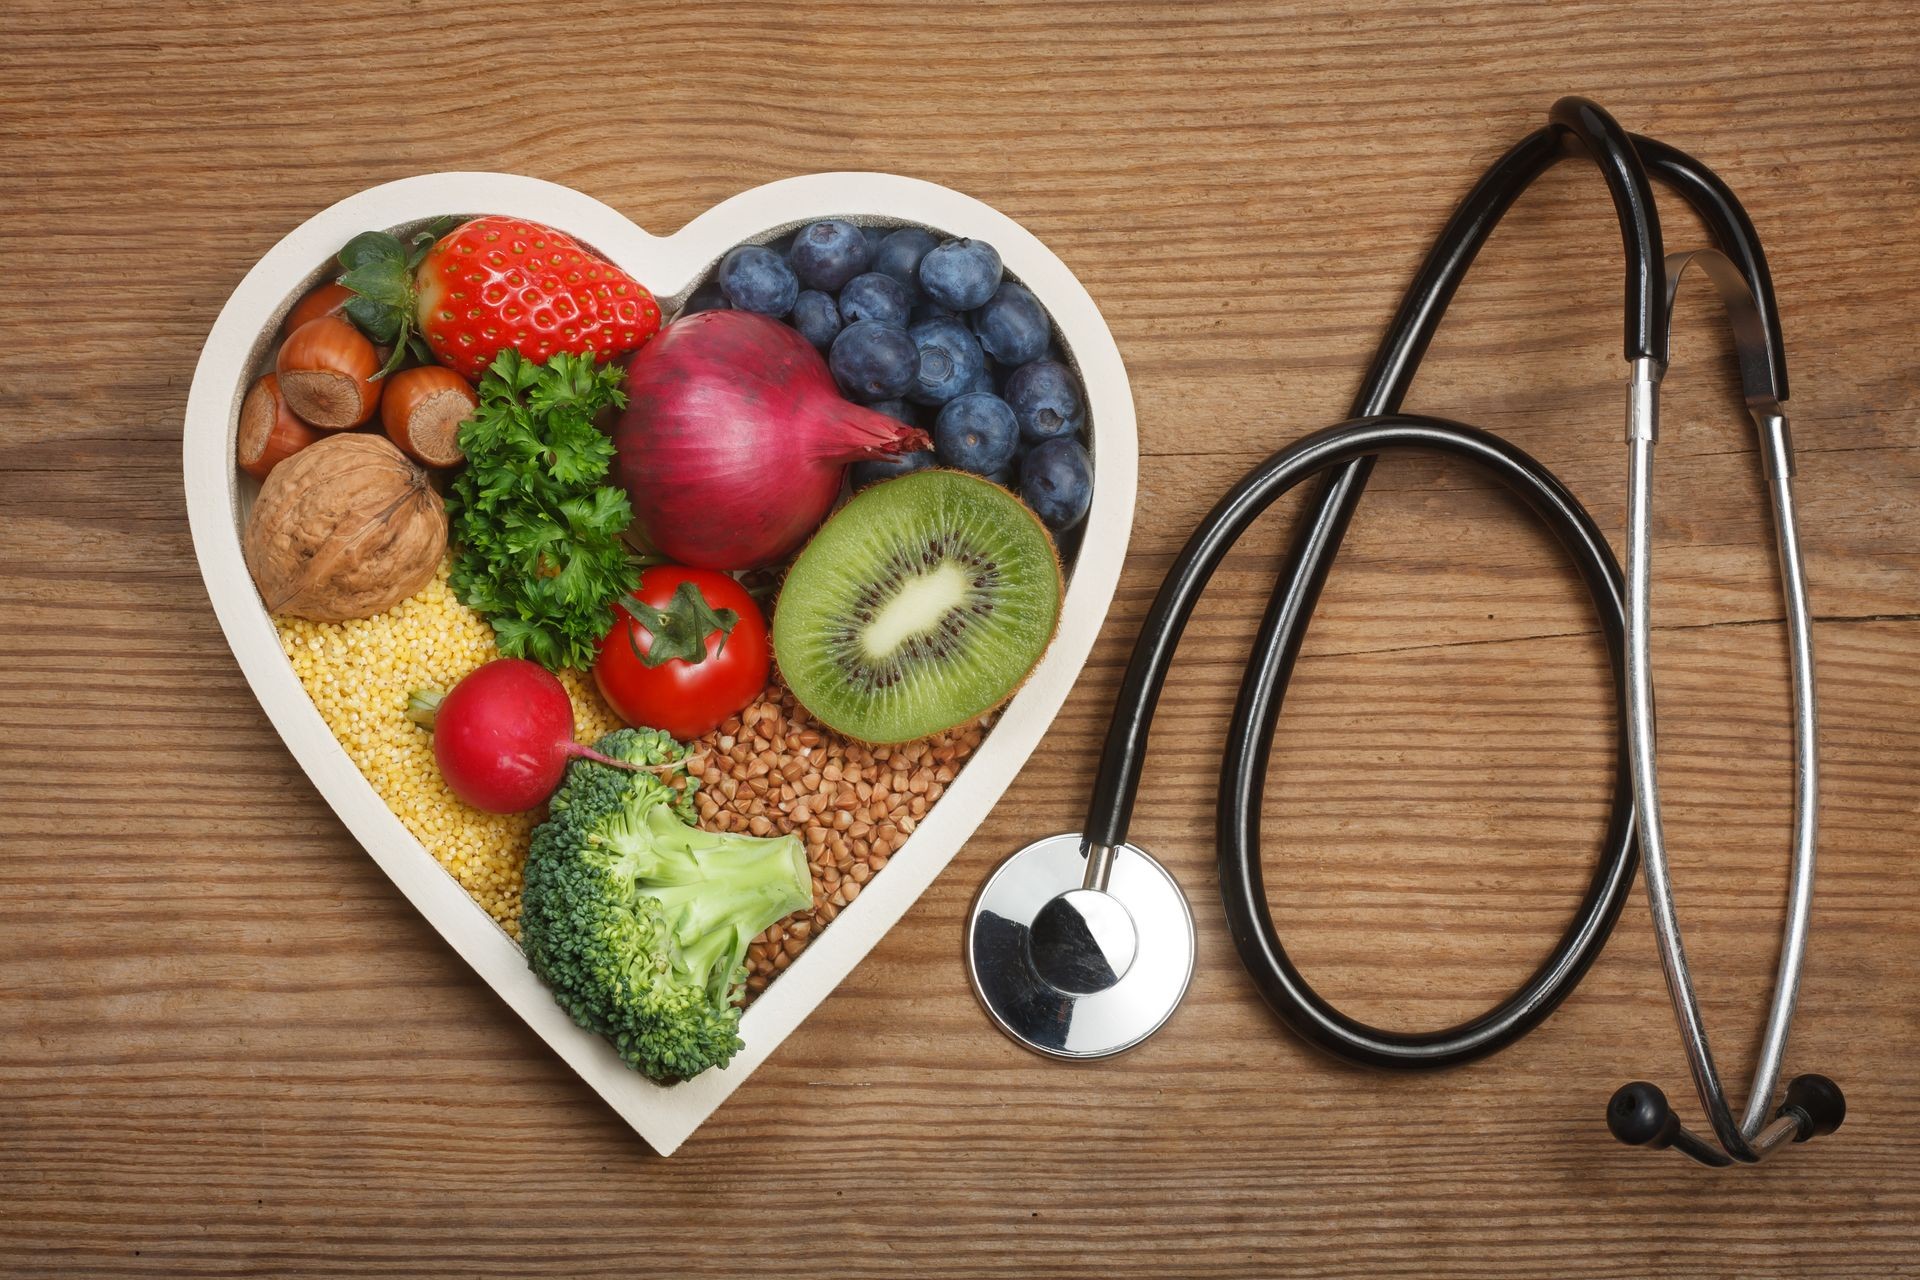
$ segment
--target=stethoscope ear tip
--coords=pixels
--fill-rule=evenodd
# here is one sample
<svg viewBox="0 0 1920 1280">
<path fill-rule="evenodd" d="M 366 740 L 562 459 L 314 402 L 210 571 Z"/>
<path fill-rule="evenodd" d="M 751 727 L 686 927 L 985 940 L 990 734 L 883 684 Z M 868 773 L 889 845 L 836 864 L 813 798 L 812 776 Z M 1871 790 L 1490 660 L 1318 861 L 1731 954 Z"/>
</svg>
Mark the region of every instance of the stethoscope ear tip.
<svg viewBox="0 0 1920 1280">
<path fill-rule="evenodd" d="M 1616 1139 L 1628 1145 L 1664 1149 L 1676 1147 L 1695 1161 L 1716 1167 L 1755 1162 L 1789 1136 L 1797 1144 L 1834 1132 L 1845 1121 L 1846 1105 L 1843 1091 L 1828 1076 L 1806 1073 L 1790 1081 L 1782 1104 L 1775 1113 L 1774 1123 L 1759 1135 L 1743 1141 L 1722 1138 L 1722 1146 L 1683 1128 L 1663 1091 L 1647 1081 L 1634 1081 L 1615 1091 L 1607 1107 L 1608 1128 Z"/>
<path fill-rule="evenodd" d="M 1631 1146 L 1645 1146 L 1661 1149 L 1671 1146 L 1679 1128 L 1679 1121 L 1663 1091 L 1651 1082 L 1635 1081 L 1618 1088 L 1607 1106 L 1607 1121 L 1610 1132 L 1619 1141 Z"/>
<path fill-rule="evenodd" d="M 1794 1140 L 1799 1143 L 1832 1133 L 1843 1123 L 1846 1113 L 1846 1102 L 1843 1092 L 1833 1080 L 1823 1075 L 1809 1073 L 1794 1077 L 1789 1083 L 1779 1115 L 1794 1117 L 1799 1125 L 1799 1131 Z"/>
</svg>

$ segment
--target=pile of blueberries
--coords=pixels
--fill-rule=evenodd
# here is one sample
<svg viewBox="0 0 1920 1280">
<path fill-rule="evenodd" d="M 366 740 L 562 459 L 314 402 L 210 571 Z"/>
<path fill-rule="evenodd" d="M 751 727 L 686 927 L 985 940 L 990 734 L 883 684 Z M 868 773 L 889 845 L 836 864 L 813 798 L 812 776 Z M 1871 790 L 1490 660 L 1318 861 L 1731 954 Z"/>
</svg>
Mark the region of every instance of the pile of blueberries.
<svg viewBox="0 0 1920 1280">
<path fill-rule="evenodd" d="M 935 449 L 884 461 L 860 461 L 849 470 L 854 488 L 933 465 L 974 472 L 1015 491 L 1057 535 L 1076 529 L 1086 517 L 1092 494 L 1092 462 L 1081 437 L 1087 417 L 1080 379 L 1052 347 L 1050 317 L 1027 288 L 1003 277 L 1002 260 L 991 244 L 971 239 L 942 239 L 919 227 L 863 228 L 835 218 L 804 226 L 787 241 L 737 246 L 724 257 L 714 280 L 693 293 L 681 314 L 726 307 L 782 318 L 824 354 L 839 387 L 848 398 L 929 432 Z"/>
</svg>

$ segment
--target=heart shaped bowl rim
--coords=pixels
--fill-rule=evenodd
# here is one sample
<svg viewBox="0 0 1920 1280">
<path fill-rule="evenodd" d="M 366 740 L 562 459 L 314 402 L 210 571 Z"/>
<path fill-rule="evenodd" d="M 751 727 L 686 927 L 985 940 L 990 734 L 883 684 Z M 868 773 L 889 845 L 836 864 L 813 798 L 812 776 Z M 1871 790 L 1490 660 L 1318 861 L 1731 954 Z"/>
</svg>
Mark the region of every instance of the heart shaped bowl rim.
<svg viewBox="0 0 1920 1280">
<path fill-rule="evenodd" d="M 314 215 L 265 254 L 234 289 L 206 340 L 188 397 L 183 446 L 186 497 L 194 546 L 208 594 L 233 653 L 263 709 L 306 773 L 350 831 L 417 909 L 492 988 L 658 1152 L 668 1155 L 800 1024 L 902 916 L 969 838 L 1038 744 L 1087 659 L 1115 590 L 1132 523 L 1138 466 L 1135 410 L 1123 361 L 1098 308 L 1072 272 L 1029 231 L 983 202 L 927 181 L 874 173 L 821 173 L 782 180 L 739 193 L 666 236 L 652 235 L 609 206 L 563 185 L 508 173 L 452 172 L 410 177 L 361 191 Z M 668 314 L 730 247 L 832 215 L 873 223 L 910 223 L 994 243 L 1009 269 L 1044 301 L 1087 390 L 1096 481 L 1086 530 L 1063 605 L 1060 632 L 1035 673 L 1006 707 L 978 751 L 885 869 L 747 1010 L 740 1025 L 744 1047 L 727 1067 L 664 1086 L 627 1069 L 603 1038 L 575 1025 L 528 968 L 518 946 L 410 834 L 349 759 L 296 678 L 244 564 L 240 535 L 250 492 L 234 464 L 236 420 L 248 382 L 288 309 L 320 278 L 342 243 L 363 229 L 396 227 L 445 214 L 481 212 L 518 216 L 555 226 L 591 246 L 655 291 Z"/>
</svg>

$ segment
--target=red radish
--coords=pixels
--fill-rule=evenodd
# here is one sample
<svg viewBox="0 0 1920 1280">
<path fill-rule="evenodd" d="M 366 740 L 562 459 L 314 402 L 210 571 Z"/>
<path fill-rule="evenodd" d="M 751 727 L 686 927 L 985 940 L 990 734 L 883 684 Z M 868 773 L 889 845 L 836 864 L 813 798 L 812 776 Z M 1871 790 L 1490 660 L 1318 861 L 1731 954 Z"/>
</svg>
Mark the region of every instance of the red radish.
<svg viewBox="0 0 1920 1280">
<path fill-rule="evenodd" d="M 564 686 L 553 674 L 530 660 L 505 658 L 488 663 L 470 673 L 449 692 L 418 690 L 409 701 L 408 715 L 432 729 L 435 758 L 449 789 L 466 804 L 491 813 L 514 813 L 533 809 L 546 801 L 561 783 L 569 759 L 585 758 L 632 771 L 636 766 L 597 753 L 573 740 L 573 708 Z"/>
<path fill-rule="evenodd" d="M 628 371 L 628 406 L 615 431 L 615 474 L 633 502 L 633 530 L 674 563 L 732 571 L 778 563 L 792 555 L 825 518 L 838 495 L 847 463 L 930 448 L 926 433 L 842 398 L 822 357 L 800 333 L 769 317 L 731 310 L 704 312 L 677 320 L 633 356 Z"/>
</svg>

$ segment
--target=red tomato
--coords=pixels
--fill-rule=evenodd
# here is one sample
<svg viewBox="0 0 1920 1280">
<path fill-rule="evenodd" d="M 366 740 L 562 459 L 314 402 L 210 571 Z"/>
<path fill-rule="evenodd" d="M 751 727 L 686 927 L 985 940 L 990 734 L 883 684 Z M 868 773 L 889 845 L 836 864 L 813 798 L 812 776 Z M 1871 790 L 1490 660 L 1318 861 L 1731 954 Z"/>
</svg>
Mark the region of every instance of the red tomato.
<svg viewBox="0 0 1920 1280">
<path fill-rule="evenodd" d="M 711 732 L 763 692 L 769 677 L 771 652 L 765 620 L 753 598 L 732 576 L 718 571 L 665 565 L 646 568 L 632 600 L 615 604 L 616 624 L 603 640 L 593 669 L 597 686 L 612 709 L 630 725 L 660 729 L 683 741 Z"/>
</svg>

